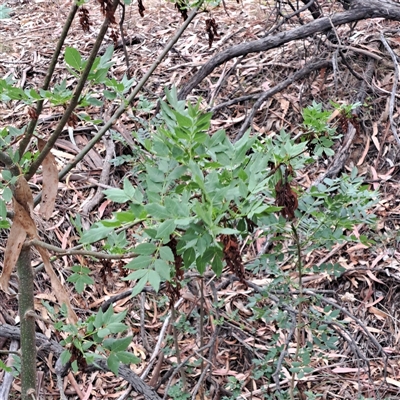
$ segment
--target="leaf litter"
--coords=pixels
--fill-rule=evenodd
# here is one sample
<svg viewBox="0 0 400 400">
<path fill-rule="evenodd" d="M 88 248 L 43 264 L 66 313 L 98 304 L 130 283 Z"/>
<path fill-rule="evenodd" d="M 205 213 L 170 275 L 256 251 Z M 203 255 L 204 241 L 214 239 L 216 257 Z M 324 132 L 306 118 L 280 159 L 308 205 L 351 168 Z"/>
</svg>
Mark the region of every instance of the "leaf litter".
<svg viewBox="0 0 400 400">
<path fill-rule="evenodd" d="M 369 148 L 364 147 L 370 140 L 364 132 L 354 141 L 347 171 L 356 165 L 368 184 L 380 191 L 381 199 L 375 211 L 379 218 L 377 228 L 383 239 L 383 245 L 374 247 L 339 245 L 329 252 L 315 251 L 307 256 L 303 281 L 306 290 L 325 291 L 358 320 L 376 339 L 390 358 L 377 357 L 376 350 L 355 319 L 343 314 L 346 324 L 339 349 L 309 360 L 314 372 L 296 381 L 300 391 L 313 390 L 326 396 L 357 397 L 358 393 L 371 394 L 385 382 L 382 371 L 387 361 L 385 396 L 395 396 L 400 386 L 400 371 L 397 361 L 400 336 L 398 322 L 399 287 L 400 282 L 399 247 L 397 239 L 399 204 L 398 170 L 394 168 L 397 150 L 389 132 L 387 108 L 393 76 L 388 56 L 370 84 L 374 91 L 374 105 L 362 122 L 372 132 Z M 273 336 L 279 336 L 278 344 L 285 345 L 290 333 L 260 319 L 249 318 L 254 312 L 248 303 L 255 287 L 267 281 L 264 276 L 246 271 L 246 278 L 253 286 L 246 287 L 233 280 L 229 272 L 224 272 L 213 292 L 212 284 L 206 285 L 206 308 L 230 322 L 215 337 L 213 367 L 207 383 L 216 395 L 233 395 L 226 389 L 229 376 L 241 381 L 241 397 L 257 399 L 276 388 L 276 384 L 263 377 L 253 378 L 254 359 L 262 359 L 271 349 L 267 346 Z M 59 187 L 58 197 L 44 184 L 49 176 L 55 183 L 55 164 L 60 169 L 89 141 L 94 129 L 79 121 L 74 129 L 75 142 L 71 140 L 67 128 L 43 167 L 43 175 L 32 178 L 35 188 L 46 194 L 50 205 L 42 211 L 49 221 L 26 218 L 33 208 L 33 202 L 22 181 L 22 199 L 15 207 L 17 217 L 8 237 L 0 238 L 4 250 L 3 276 L 10 278 L 16 259 L 15 246 L 21 245 L 27 232 L 32 236 L 36 228 L 46 242 L 64 248 L 74 247 L 77 242 L 76 230 L 69 225 L 78 218 L 81 205 L 98 186 L 105 150 L 100 144 L 92 150 L 93 158 L 82 161 Z M 232 45 L 261 37 L 268 29 L 271 6 L 245 1 L 239 5 L 233 2 L 207 16 L 200 16 L 163 62 L 146 87 L 146 94 L 152 101 L 163 95 L 163 86 L 181 85 L 213 54 Z M 70 4 L 61 2 L 57 8 L 54 3 L 37 0 L 23 5 L 12 5 L 16 16 L 3 22 L 0 34 L 0 75 L 14 77 L 22 87 L 40 87 Z M 304 65 L 306 57 L 299 43 L 312 55 L 317 43 L 307 38 L 264 53 L 251 55 L 237 62 L 232 60 L 217 69 L 191 95 L 202 95 L 204 108 L 211 107 L 241 96 L 254 96 L 283 80 L 294 70 Z M 308 105 L 309 98 L 325 104 L 331 99 L 351 102 L 350 90 L 341 90 L 334 75 L 325 69 L 301 81 L 301 88 L 294 85 L 264 101 L 253 122 L 255 133 L 268 137 L 283 129 L 296 135 L 301 119 L 301 109 Z M 134 7 L 127 8 L 125 30 L 129 41 L 130 75 L 139 80 L 183 18 L 169 3 L 140 3 L 141 19 Z M 143 304 L 124 298 L 114 303 L 117 312 L 129 310 L 131 331 L 135 336 L 130 349 L 143 360 L 134 370 L 140 375 L 147 366 L 162 329 L 161 318 L 169 314 L 168 306 L 160 304 L 160 295 L 147 293 Z M 123 274 L 122 264 L 93 261 L 80 256 L 64 257 L 53 262 L 63 281 L 68 275 L 70 266 L 78 262 L 91 268 L 95 284 L 86 288 L 85 297 L 75 295 L 71 300 L 82 318 L 91 310 L 95 311 L 110 298 L 130 288 L 121 278 Z M 110 373 L 79 372 L 65 391 L 69 398 L 115 398 L 129 390 L 126 382 Z M 181 289 L 180 318 L 186 320 L 192 329 L 180 333 L 181 358 L 198 359 L 197 347 L 198 327 L 191 321 L 200 287 L 196 274 L 190 288 Z M 213 115 L 214 130 L 223 127 L 234 137 L 251 105 L 243 101 L 220 109 Z M 351 44 L 383 58 L 385 54 L 369 46 L 369 39 L 382 28 L 390 29 L 394 25 L 387 21 L 358 22 Z M 100 18 L 97 8 L 89 8 L 90 27 L 83 33 L 76 20 L 66 45 L 77 47 L 85 57 L 91 48 L 93 30 Z M 10 110 L 3 102 L 0 106 L 0 117 L 5 124 L 22 127 L 29 121 L 29 110 L 18 104 Z M 37 309 L 44 319 L 51 319 L 40 299 L 55 300 L 46 275 L 39 269 L 37 273 Z M 53 130 L 63 110 L 45 108 L 39 120 L 38 132 L 45 137 Z M 311 267 L 322 262 L 337 262 L 346 270 L 336 279 L 313 272 Z M 256 245 L 243 248 L 232 242 L 226 249 L 232 259 L 251 259 L 257 256 Z M 42 393 L 57 394 L 57 388 L 50 376 L 51 367 L 50 359 L 39 363 L 39 369 L 46 373 Z M 290 217 L 296 204 L 295 194 L 286 182 L 281 182 L 282 204 L 289 208 L 285 212 Z M 167 374 L 176 358 L 165 353 L 151 380 L 154 384 Z M 298 184 L 307 188 L 326 167 L 324 162 L 296 178 Z M 343 339 L 350 333 L 369 359 L 369 370 L 357 366 L 359 362 L 353 351 L 351 338 Z M 119 80 L 126 71 L 123 52 L 118 48 L 113 57 L 113 73 Z M 119 187 L 119 181 L 128 171 L 121 166 L 115 167 L 107 187 Z M 217 329 L 210 312 L 210 320 L 201 333 L 205 342 L 212 340 Z M 139 129 L 139 125 L 125 116 L 118 123 L 124 133 Z M 57 70 L 57 80 L 73 85 L 75 80 L 61 65 Z M 343 72 L 339 78 L 343 87 L 357 87 L 351 74 Z M 353 54 L 355 68 L 359 73 L 366 69 L 366 60 Z M 39 329 L 49 337 L 57 338 L 50 324 L 38 323 Z M 187 375 L 191 389 L 195 384 L 201 370 L 195 368 Z M 281 267 L 291 271 L 292 278 L 299 278 L 291 260 L 285 260 Z M 282 388 L 289 384 L 293 374 L 283 366 Z M 111 215 L 112 205 L 105 202 L 98 205 L 103 216 Z M 16 317 L 16 307 L 0 310 L 10 318 Z M 337 29 L 339 37 L 345 37 L 351 27 L 344 26 Z M 88 111 L 93 117 L 102 118 L 100 109 L 93 107 Z M 0 293 L 0 304 L 11 304 L 11 299 Z M 289 355 L 295 352 L 295 342 L 292 338 L 288 344 Z M 93 210 L 87 217 L 94 222 L 100 211 Z M 124 154 L 124 146 L 119 142 L 115 152 Z M 393 37 L 390 44 L 398 50 L 400 43 Z M 46 267 L 50 263 L 48 256 L 41 254 Z M 360 225 L 354 235 L 362 234 L 364 227 Z M 165 388 L 165 381 L 159 388 L 160 395 Z M 37 254 L 35 266 L 42 262 Z M 215 297 L 220 304 L 216 310 Z"/>
</svg>

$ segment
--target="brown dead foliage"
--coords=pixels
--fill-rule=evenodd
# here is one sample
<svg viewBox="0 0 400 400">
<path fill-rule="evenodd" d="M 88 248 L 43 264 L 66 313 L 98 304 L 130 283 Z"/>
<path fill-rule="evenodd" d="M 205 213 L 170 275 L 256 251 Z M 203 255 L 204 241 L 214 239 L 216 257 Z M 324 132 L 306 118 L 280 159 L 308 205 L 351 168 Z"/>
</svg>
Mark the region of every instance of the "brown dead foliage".
<svg viewBox="0 0 400 400">
<path fill-rule="evenodd" d="M 24 242 L 27 235 L 25 230 L 23 226 L 20 222 L 19 213 L 14 219 L 13 223 L 11 227 L 7 242 L 6 248 L 4 254 L 4 260 L 2 273 L 0 277 L 0 287 L 4 292 L 9 293 L 9 281 L 12 273 L 16 264 Z"/>
<path fill-rule="evenodd" d="M 233 235 L 221 235 L 220 239 L 223 245 L 223 249 L 224 259 L 231 273 L 238 277 L 240 282 L 247 287 L 247 284 L 245 280 L 245 271 L 240 250 L 239 242 L 237 237 Z"/>
<path fill-rule="evenodd" d="M 213 44 L 215 36 L 218 36 L 217 29 L 218 29 L 218 25 L 215 20 L 214 18 L 210 18 L 205 21 L 206 23 L 206 31 L 208 35 L 209 44 L 209 48 L 211 48 Z"/>
<path fill-rule="evenodd" d="M 275 187 L 276 195 L 276 205 L 283 208 L 280 210 L 282 216 L 290 220 L 294 219 L 295 215 L 295 211 L 298 207 L 298 203 L 297 194 L 293 190 L 289 182 L 286 181 L 282 182 L 283 179 L 279 179 Z"/>
<path fill-rule="evenodd" d="M 177 242 L 176 238 L 172 237 L 170 241 L 166 244 L 171 250 L 174 256 L 174 268 L 173 275 L 171 281 L 166 283 L 166 288 L 168 296 L 170 300 L 170 308 L 181 298 L 181 294 L 182 282 L 184 278 L 183 261 L 182 256 L 177 253 Z"/>
<path fill-rule="evenodd" d="M 93 23 L 90 20 L 89 12 L 88 9 L 83 6 L 82 5 L 79 9 L 79 21 L 82 28 L 84 32 L 89 32 L 91 24 Z"/>
<path fill-rule="evenodd" d="M 41 202 L 40 207 L 40 213 L 44 219 L 49 219 L 53 213 L 56 199 L 58 191 L 58 172 L 56 160 L 53 154 L 50 151 L 45 158 L 42 164 L 43 175 L 42 194 Z M 38 139 L 38 145 L 39 151 L 42 151 L 45 146 L 47 142 L 39 138 Z"/>
</svg>

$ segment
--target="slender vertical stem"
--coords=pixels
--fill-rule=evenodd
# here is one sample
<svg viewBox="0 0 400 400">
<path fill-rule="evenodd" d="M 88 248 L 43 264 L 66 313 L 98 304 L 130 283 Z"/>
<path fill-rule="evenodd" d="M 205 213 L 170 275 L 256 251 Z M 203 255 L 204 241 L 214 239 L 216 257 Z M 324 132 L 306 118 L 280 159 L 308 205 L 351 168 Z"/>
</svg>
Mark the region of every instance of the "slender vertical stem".
<svg viewBox="0 0 400 400">
<path fill-rule="evenodd" d="M 44 81 L 42 89 L 47 90 L 48 89 L 63 45 L 74 18 L 79 7 L 74 3 L 72 6 L 68 16 L 62 30 L 60 38 L 59 38 L 51 60 L 49 65 L 47 74 Z M 43 104 L 44 100 L 38 100 L 35 112 L 36 114 L 36 119 L 32 119 L 29 124 L 25 133 L 24 137 L 19 144 L 18 153 L 20 159 L 23 155 L 32 137 L 37 124 L 37 121 L 41 113 L 43 108 Z"/>
<path fill-rule="evenodd" d="M 19 311 L 21 331 L 21 400 L 31 400 L 36 393 L 36 352 L 35 329 L 35 321 L 32 315 L 34 311 L 34 279 L 33 270 L 31 265 L 30 250 L 29 246 L 23 246 L 17 264 L 17 269 L 19 280 Z"/>
<path fill-rule="evenodd" d="M 299 300 L 297 320 L 296 343 L 295 361 L 298 361 L 299 354 L 300 350 L 301 340 L 302 311 L 303 292 L 302 281 L 302 260 L 301 247 L 300 240 L 298 235 L 297 230 L 293 222 L 292 221 L 291 226 L 294 237 L 295 242 L 297 251 L 297 260 L 299 280 Z M 295 374 L 293 372 L 291 381 L 290 392 L 291 399 L 294 400 L 294 379 Z"/>
<path fill-rule="evenodd" d="M 141 79 L 135 87 L 130 95 L 126 98 L 110 118 L 101 128 L 98 133 L 94 136 L 80 152 L 71 163 L 67 164 L 59 173 L 59 180 L 65 177 L 85 156 L 104 135 L 126 110 L 137 95 L 142 89 L 155 70 L 172 48 L 195 17 L 202 3 L 191 11 L 188 18 L 177 31 L 143 77 Z M 39 204 L 41 197 L 41 193 L 35 199 L 35 205 Z M 46 149 L 47 145 L 44 150 Z"/>
<path fill-rule="evenodd" d="M 176 314 L 175 305 L 173 305 L 171 309 L 171 322 L 173 333 L 174 343 L 175 349 L 178 365 L 181 364 L 181 357 L 178 338 L 178 335 L 175 323 L 176 323 Z M 186 390 L 186 383 L 187 381 L 185 372 L 183 367 L 181 370 L 181 374 L 182 384 L 183 390 Z"/>
<path fill-rule="evenodd" d="M 201 290 L 200 297 L 200 328 L 199 326 L 200 334 L 200 348 L 203 348 L 204 344 L 204 279 L 200 279 L 200 292 Z M 202 357 L 201 362 L 201 374 L 203 374 L 204 368 L 204 360 Z M 200 400 L 204 400 L 204 391 L 201 387 L 200 394 Z"/>
<path fill-rule="evenodd" d="M 31 165 L 28 172 L 24 175 L 27 181 L 34 175 L 44 159 L 53 147 L 55 143 L 79 102 L 80 97 L 96 57 L 105 35 L 111 22 L 109 17 L 106 17 L 100 29 L 87 62 L 73 93 L 71 100 L 54 131 L 48 140 L 47 143 L 35 161 Z M 119 0 L 113 0 L 112 7 L 112 13 L 113 15 L 119 3 Z"/>
</svg>

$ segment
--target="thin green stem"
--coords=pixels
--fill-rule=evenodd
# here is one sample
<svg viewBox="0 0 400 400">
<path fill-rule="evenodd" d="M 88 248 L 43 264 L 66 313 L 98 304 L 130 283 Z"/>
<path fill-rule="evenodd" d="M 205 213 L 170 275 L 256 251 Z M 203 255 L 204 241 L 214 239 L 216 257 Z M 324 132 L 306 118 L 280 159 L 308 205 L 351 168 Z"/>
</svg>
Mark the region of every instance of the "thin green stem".
<svg viewBox="0 0 400 400">
<path fill-rule="evenodd" d="M 28 242 L 29 245 L 39 246 L 48 250 L 56 253 L 60 256 L 70 255 L 79 255 L 91 257 L 99 259 L 120 259 L 133 258 L 138 256 L 134 253 L 116 254 L 110 254 L 92 251 L 67 249 L 62 249 L 56 246 L 51 245 L 45 242 L 43 242 L 37 239 L 34 239 Z"/>
<path fill-rule="evenodd" d="M 180 364 L 182 360 L 181 361 L 180 347 L 179 349 L 178 333 L 176 327 L 176 314 L 175 307 L 176 306 L 172 305 L 171 312 L 171 322 L 173 333 L 174 345 L 178 364 L 179 363 Z M 183 368 L 182 367 L 181 374 L 182 384 L 183 390 L 186 390 L 187 383 L 186 374 Z"/>
</svg>

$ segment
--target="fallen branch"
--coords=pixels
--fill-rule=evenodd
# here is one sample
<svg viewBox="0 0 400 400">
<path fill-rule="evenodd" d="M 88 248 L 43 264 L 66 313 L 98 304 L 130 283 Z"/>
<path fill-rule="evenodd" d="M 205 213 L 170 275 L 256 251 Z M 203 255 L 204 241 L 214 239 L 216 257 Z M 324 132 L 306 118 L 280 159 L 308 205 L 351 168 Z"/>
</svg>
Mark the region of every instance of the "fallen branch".
<svg viewBox="0 0 400 400">
<path fill-rule="evenodd" d="M 326 68 L 332 65 L 332 62 L 329 60 L 321 60 L 307 65 L 292 75 L 287 79 L 261 94 L 253 106 L 250 112 L 243 123 L 238 133 L 235 137 L 235 141 L 239 140 L 245 133 L 247 129 L 250 125 L 253 119 L 256 112 L 267 99 L 277 93 L 281 91 L 296 81 L 305 77 L 314 71 L 319 69 Z"/>
<path fill-rule="evenodd" d="M 389 108 L 389 115 L 390 125 L 398 146 L 400 147 L 400 139 L 397 130 L 393 115 L 394 113 L 394 106 L 397 89 L 397 85 L 399 80 L 400 71 L 399 73 L 399 65 L 397 61 L 397 57 L 392 49 L 389 45 L 384 36 L 382 32 L 380 38 L 384 46 L 389 53 L 393 61 L 395 74 L 394 73 L 393 85 L 390 99 Z"/>
<path fill-rule="evenodd" d="M 331 30 L 333 26 L 337 26 L 358 21 L 365 19 L 376 18 L 382 18 L 400 21 L 400 5 L 390 0 L 354 0 L 352 3 L 352 8 L 344 12 L 335 14 L 329 17 L 320 18 L 302 26 L 272 36 L 270 35 L 264 38 L 233 46 L 217 54 L 201 67 L 197 74 L 192 77 L 187 84 L 184 85 L 178 95 L 178 99 L 182 100 L 186 98 L 196 86 L 206 78 L 218 66 L 234 58 L 253 53 L 265 51 L 278 47 L 289 42 L 306 38 L 317 33 L 321 33 Z"/>
</svg>

